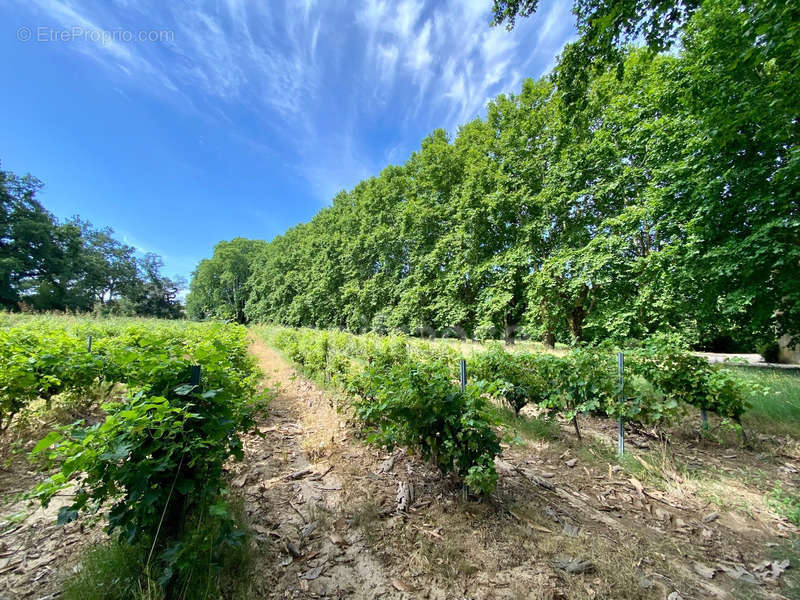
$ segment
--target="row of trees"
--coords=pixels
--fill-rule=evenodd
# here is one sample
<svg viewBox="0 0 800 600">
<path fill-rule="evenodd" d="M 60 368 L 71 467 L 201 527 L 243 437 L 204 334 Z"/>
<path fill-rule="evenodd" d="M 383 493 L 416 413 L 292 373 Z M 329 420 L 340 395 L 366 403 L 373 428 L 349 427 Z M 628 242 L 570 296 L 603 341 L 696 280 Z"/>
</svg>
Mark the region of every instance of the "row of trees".
<svg viewBox="0 0 800 600">
<path fill-rule="evenodd" d="M 649 2 L 688 9 L 657 13 L 670 22 L 647 38 L 650 48 L 623 47 L 625 18 L 593 19 L 592 0 L 580 0 L 576 6 L 584 16 L 581 41 L 566 48 L 553 75 L 525 82 L 519 95 L 500 96 L 489 104 L 487 117 L 465 124 L 452 141 L 441 129 L 433 132 L 403 166 L 393 166 L 335 197 L 331 206 L 267 244 L 241 240 L 220 244 L 195 274 L 188 302 L 195 316 L 210 316 L 357 330 L 454 331 L 471 337 L 513 336 L 522 331 L 547 342 L 609 338 L 640 338 L 655 332 L 672 332 L 701 347 L 752 347 L 784 333 L 800 334 L 800 122 L 800 10 L 796 4 L 767 0 L 708 0 L 690 3 Z M 535 2 L 495 2 L 498 20 L 528 13 Z M 640 2 L 600 2 L 596 7 L 637 5 L 641 31 L 655 12 Z M 680 38 L 680 49 L 660 53 L 675 36 Z M 598 51 L 585 36 L 607 41 Z"/>
<path fill-rule="evenodd" d="M 21 308 L 83 312 L 97 310 L 104 313 L 172 318 L 181 317 L 183 312 L 178 296 L 182 283 L 162 275 L 163 260 L 151 252 L 139 258 L 134 248 L 115 239 L 110 228 L 97 229 L 88 222 L 77 217 L 60 223 L 35 197 L 42 186 L 41 182 L 29 175 L 22 177 L 0 170 L 0 309 L 17 310 Z"/>
</svg>

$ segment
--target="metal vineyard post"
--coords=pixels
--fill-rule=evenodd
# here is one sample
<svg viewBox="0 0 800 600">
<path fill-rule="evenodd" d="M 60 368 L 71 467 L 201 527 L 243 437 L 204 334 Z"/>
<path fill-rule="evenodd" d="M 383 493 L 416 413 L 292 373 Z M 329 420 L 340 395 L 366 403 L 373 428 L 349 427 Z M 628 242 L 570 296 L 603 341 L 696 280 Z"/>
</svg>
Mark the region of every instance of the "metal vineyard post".
<svg viewBox="0 0 800 600">
<path fill-rule="evenodd" d="M 620 352 L 618 355 L 618 375 L 619 379 L 618 381 L 620 393 L 620 403 L 624 402 L 623 390 L 624 380 L 624 353 Z M 620 456 L 624 454 L 624 427 L 622 414 L 619 415 L 618 422 L 618 453 Z"/>
</svg>

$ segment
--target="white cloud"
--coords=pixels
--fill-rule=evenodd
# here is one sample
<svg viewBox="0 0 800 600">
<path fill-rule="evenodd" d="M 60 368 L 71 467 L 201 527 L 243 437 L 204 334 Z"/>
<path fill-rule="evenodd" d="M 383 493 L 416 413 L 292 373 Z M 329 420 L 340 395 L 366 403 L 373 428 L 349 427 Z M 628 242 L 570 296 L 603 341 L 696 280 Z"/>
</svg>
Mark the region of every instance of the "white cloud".
<svg viewBox="0 0 800 600">
<path fill-rule="evenodd" d="M 433 59 L 429 46 L 431 35 L 431 21 L 426 21 L 421 30 L 411 42 L 408 47 L 406 60 L 406 64 L 412 72 L 418 73 L 427 69 L 430 65 Z"/>
<path fill-rule="evenodd" d="M 356 14 L 356 19 L 360 24 L 364 25 L 367 30 L 371 32 L 377 31 L 383 23 L 388 12 L 388 0 L 366 0 L 363 5 L 363 9 Z"/>
<path fill-rule="evenodd" d="M 281 160 L 308 180 L 321 194 L 353 184 L 353 178 L 378 171 L 389 156 L 393 161 L 401 148 L 412 148 L 433 128 L 443 126 L 450 130 L 482 113 L 488 99 L 501 92 L 515 92 L 523 76 L 539 76 L 574 30 L 568 4 L 557 0 L 543 0 L 536 16 L 519 20 L 514 31 L 490 27 L 490 3 L 485 0 L 370 0 L 320 3 L 313 0 L 255 3 L 244 0 L 197 0 L 179 5 L 150 0 L 114 0 L 108 4 L 82 0 L 34 0 L 38 17 L 65 28 L 78 25 L 87 29 L 154 29 L 174 31 L 174 40 L 163 43 L 84 43 L 68 46 L 107 69 L 112 85 L 135 100 L 135 93 L 149 93 L 229 129 L 232 142 L 246 145 L 269 160 Z M 31 4 L 18 1 L 25 11 Z"/>
<path fill-rule="evenodd" d="M 487 101 L 498 93 L 515 91 L 529 64 L 536 60 L 536 48 L 531 45 L 531 33 L 543 18 L 541 14 L 520 21 L 514 33 L 500 27 L 490 28 L 491 12 L 485 0 L 452 0 L 446 3 L 405 0 L 394 5 L 380 0 L 364 0 L 355 22 L 361 26 L 368 41 L 365 61 L 369 72 L 378 74 L 377 80 L 383 86 L 394 78 L 394 85 L 405 85 L 411 101 L 407 102 L 403 121 L 408 127 L 423 120 L 431 128 L 442 126 L 453 132 L 460 124 L 472 119 L 483 111 Z M 554 9 L 548 10 L 548 3 L 543 3 L 541 10 L 552 16 L 549 36 L 564 27 L 570 27 L 570 20 L 563 17 L 562 3 L 553 0 Z M 372 96 L 382 97 L 380 92 L 374 90 L 376 78 L 365 78 L 364 86 L 372 88 Z M 387 55 L 387 48 L 393 49 L 391 55 Z"/>
<path fill-rule="evenodd" d="M 378 57 L 379 70 L 381 78 L 384 82 L 389 82 L 393 81 L 399 53 L 398 47 L 387 43 L 387 45 L 379 45 L 377 49 Z"/>
<path fill-rule="evenodd" d="M 570 12 L 564 8 L 569 6 L 565 3 L 555 2 L 547 13 L 543 23 L 538 31 L 538 41 L 541 43 L 546 40 L 558 27 L 566 21 L 564 13 Z"/>
<path fill-rule="evenodd" d="M 318 20 L 313 30 L 312 36 L 311 40 L 310 51 L 312 58 L 316 54 L 316 50 L 318 41 L 321 24 L 321 21 Z"/>
<path fill-rule="evenodd" d="M 77 36 L 69 43 L 80 53 L 105 66 L 117 70 L 130 77 L 143 75 L 157 82 L 161 88 L 174 92 L 178 89 L 168 75 L 163 72 L 146 58 L 132 49 L 126 44 L 113 38 L 96 35 Z M 80 11 L 71 4 L 60 0 L 34 0 L 34 5 L 42 12 L 48 15 L 52 21 L 50 25 L 59 31 L 68 33 L 78 30 L 85 32 L 100 32 L 114 29 L 108 25 L 104 25 L 86 11 Z"/>
<path fill-rule="evenodd" d="M 402 0 L 397 6 L 396 14 L 394 18 L 389 21 L 391 30 L 395 32 L 397 36 L 403 39 L 409 38 L 413 32 L 424 6 L 423 1 L 409 0 Z"/>
</svg>

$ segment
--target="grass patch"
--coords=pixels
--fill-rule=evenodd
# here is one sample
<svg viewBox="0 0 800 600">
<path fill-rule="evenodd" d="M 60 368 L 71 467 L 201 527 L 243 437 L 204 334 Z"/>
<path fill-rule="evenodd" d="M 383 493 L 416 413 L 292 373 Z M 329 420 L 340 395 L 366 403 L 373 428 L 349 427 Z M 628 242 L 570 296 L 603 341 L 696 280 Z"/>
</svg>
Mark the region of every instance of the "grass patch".
<svg viewBox="0 0 800 600">
<path fill-rule="evenodd" d="M 455 338 L 413 338 L 433 346 L 438 345 L 449 346 L 467 358 L 479 353 L 484 352 L 489 344 L 498 342 L 502 343 L 502 340 L 488 340 L 484 342 L 472 340 L 462 340 Z M 543 353 L 562 353 L 569 347 L 559 343 L 556 351 L 546 348 L 542 343 L 528 340 L 520 340 L 511 345 L 503 344 L 504 349 L 508 352 L 516 353 L 520 352 Z"/>
<path fill-rule="evenodd" d="M 800 568 L 797 567 L 800 565 L 800 537 L 795 536 L 771 550 L 768 558 L 779 560 L 789 559 L 791 567 L 785 571 L 781 577 L 782 592 L 786 598 L 800 598 Z"/>
<path fill-rule="evenodd" d="M 543 440 L 550 441 L 559 437 L 559 425 L 553 420 L 536 417 L 531 417 L 524 415 L 516 416 L 512 410 L 504 405 L 498 405 L 492 404 L 488 407 L 491 417 L 502 424 L 504 428 L 516 438 L 521 437 L 528 440 Z"/>
<path fill-rule="evenodd" d="M 645 472 L 644 466 L 632 456 L 631 451 L 626 451 L 621 457 L 617 451 L 617 447 L 596 439 L 585 439 L 575 449 L 576 454 L 584 461 L 600 464 L 617 465 L 621 466 L 625 472 L 638 478 L 642 476 Z"/>
<path fill-rule="evenodd" d="M 575 449 L 577 456 L 584 461 L 602 465 L 619 465 L 624 473 L 637 479 L 644 484 L 663 491 L 687 475 L 684 465 L 678 463 L 669 450 L 662 446 L 646 452 L 634 450 L 627 446 L 624 454 L 620 456 L 617 452 L 618 447 L 596 440 L 586 440 Z"/>
<path fill-rule="evenodd" d="M 381 519 L 381 509 L 376 502 L 371 499 L 368 499 L 354 508 L 351 518 L 353 526 L 357 528 L 369 528 Z"/>
<path fill-rule="evenodd" d="M 442 577 L 451 578 L 473 575 L 479 570 L 469 559 L 469 555 L 466 549 L 460 546 L 457 539 L 450 539 L 444 544 L 421 535 L 415 543 L 415 549 L 409 558 L 409 561 L 423 571 L 434 573 Z"/>
<path fill-rule="evenodd" d="M 369 498 L 355 506 L 350 517 L 352 527 L 359 529 L 363 534 L 366 542 L 371 546 L 378 542 L 382 526 L 381 521 L 381 508 L 373 499 Z"/>
<path fill-rule="evenodd" d="M 746 383 L 754 385 L 757 389 L 748 397 L 751 407 L 743 416 L 745 429 L 753 429 L 771 434 L 784 434 L 800 439 L 800 373 L 775 369 L 761 369 L 729 367 L 735 370 L 737 376 Z"/>
<path fill-rule="evenodd" d="M 147 558 L 147 548 L 143 545 L 135 546 L 115 541 L 108 541 L 89 550 L 81 563 L 79 572 L 68 579 L 64 585 L 63 596 L 65 600 L 157 600 L 163 597 L 160 587 L 142 568 Z"/>
<path fill-rule="evenodd" d="M 539 540 L 537 545 L 545 556 L 545 560 L 552 565 L 557 557 L 563 556 L 574 557 L 593 562 L 597 572 L 589 576 L 565 575 L 556 569 L 560 577 L 559 590 L 564 598 L 592 600 L 598 598 L 612 598 L 616 600 L 642 600 L 666 596 L 659 589 L 646 589 L 641 583 L 644 572 L 641 565 L 653 562 L 654 556 L 664 551 L 664 547 L 639 539 L 633 538 L 623 545 L 603 536 L 582 534 L 577 537 L 571 537 L 562 535 L 544 536 Z M 673 580 L 677 579 L 667 565 L 657 563 L 659 572 L 669 576 Z"/>
<path fill-rule="evenodd" d="M 776 512 L 785 517 L 794 524 L 800 526 L 800 495 L 785 491 L 779 483 L 767 495 L 767 505 Z"/>
<path fill-rule="evenodd" d="M 218 549 L 212 548 L 210 540 L 217 538 L 217 532 L 204 528 L 200 522 L 197 527 L 189 529 L 179 541 L 182 549 L 198 557 L 196 566 L 186 580 L 170 584 L 166 590 L 160 582 L 167 577 L 163 565 L 148 562 L 151 544 L 144 542 L 134 545 L 112 539 L 89 550 L 81 562 L 78 572 L 66 579 L 63 588 L 63 599 L 68 600 L 162 600 L 166 598 L 193 600 L 243 600 L 248 597 L 248 588 L 252 566 L 250 551 L 250 537 L 246 534 L 239 545 L 225 547 L 222 564 L 212 564 L 210 557 Z M 231 502 L 231 510 L 238 529 L 247 531 L 244 503 L 240 498 Z M 202 556 L 209 556 L 209 561 L 203 561 Z"/>
<path fill-rule="evenodd" d="M 331 530 L 333 525 L 335 515 L 333 514 L 332 510 L 321 504 L 314 502 L 309 505 L 309 512 L 308 523 L 317 523 L 317 531 L 323 532 Z"/>
</svg>

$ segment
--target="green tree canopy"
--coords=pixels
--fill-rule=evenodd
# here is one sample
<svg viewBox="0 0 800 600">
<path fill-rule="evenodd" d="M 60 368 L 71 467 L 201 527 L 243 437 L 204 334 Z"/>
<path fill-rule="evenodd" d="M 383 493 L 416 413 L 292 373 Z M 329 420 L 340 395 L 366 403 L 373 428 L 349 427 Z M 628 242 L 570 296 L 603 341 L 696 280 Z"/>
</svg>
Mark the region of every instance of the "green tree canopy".
<svg viewBox="0 0 800 600">
<path fill-rule="evenodd" d="M 188 317 L 197 319 L 215 318 L 243 323 L 245 319 L 244 309 L 249 297 L 249 287 L 253 264 L 267 245 L 264 241 L 235 238 L 229 242 L 223 241 L 215 246 L 212 258 L 201 261 L 193 275 L 186 303 Z"/>
<path fill-rule="evenodd" d="M 265 245 L 251 266 L 243 318 L 297 325 L 385 330 L 512 339 L 521 332 L 547 341 L 642 338 L 660 331 L 679 335 L 697 347 L 751 348 L 784 333 L 800 335 L 800 241 L 799 188 L 800 10 L 796 5 L 768 0 L 639 1 L 602 3 L 580 0 L 575 5 L 581 38 L 566 48 L 552 76 L 525 81 L 519 94 L 500 96 L 489 104 L 486 117 L 464 124 L 453 138 L 440 129 L 427 136 L 405 164 L 389 168 L 334 198 L 331 206 Z M 495 2 L 495 22 L 510 24 L 535 10 L 536 2 Z"/>
<path fill-rule="evenodd" d="M 92 224 L 77 217 L 61 223 L 35 198 L 43 183 L 29 175 L 22 177 L 0 170 L 0 308 L 16 310 L 21 304 L 35 310 L 64 310 L 81 311 L 98 310 L 146 316 L 179 317 L 183 313 L 178 298 L 181 284 L 162 275 L 163 261 L 156 255 L 137 256 L 134 248 L 115 239 L 111 228 L 95 229 Z"/>
</svg>

